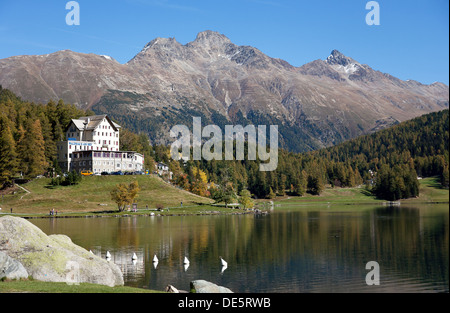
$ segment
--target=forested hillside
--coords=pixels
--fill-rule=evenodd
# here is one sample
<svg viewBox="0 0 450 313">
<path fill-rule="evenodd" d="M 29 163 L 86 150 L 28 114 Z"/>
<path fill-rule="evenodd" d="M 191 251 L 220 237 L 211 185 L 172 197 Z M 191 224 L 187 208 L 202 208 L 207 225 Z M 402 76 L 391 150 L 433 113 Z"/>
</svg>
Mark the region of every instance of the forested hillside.
<svg viewBox="0 0 450 313">
<path fill-rule="evenodd" d="M 57 166 L 55 161 L 56 153 L 56 141 L 63 139 L 65 135 L 64 130 L 72 118 L 77 118 L 87 113 L 74 107 L 76 106 L 64 104 L 62 100 L 57 103 L 50 101 L 46 105 L 24 102 L 9 90 L 0 87 L 0 184 L 4 184 L 8 185 L 13 177 L 33 178 L 46 172 Z"/>
<path fill-rule="evenodd" d="M 167 163 L 173 173 L 171 182 L 182 188 L 203 196 L 209 196 L 219 201 L 232 202 L 248 190 L 257 198 L 269 198 L 287 194 L 303 196 L 306 192 L 319 195 L 325 186 L 349 187 L 365 184 L 380 198 L 391 200 L 418 196 L 418 185 L 417 176 L 439 176 L 443 186 L 448 187 L 449 183 L 448 165 L 449 161 L 449 110 L 428 114 L 375 133 L 357 138 L 332 147 L 306 153 L 294 153 L 279 149 L 277 170 L 270 172 L 261 172 L 259 168 L 260 160 L 250 161 L 245 157 L 243 161 L 189 161 L 185 163 L 171 159 L 169 146 L 157 145 L 151 146 L 147 135 L 134 133 L 125 129 L 121 129 L 120 144 L 122 150 L 135 150 L 145 155 L 147 169 L 154 170 L 154 161 Z M 42 174 L 51 174 L 58 169 L 56 158 L 56 142 L 64 138 L 64 131 L 71 119 L 94 114 L 77 109 L 72 105 L 51 101 L 46 104 L 36 104 L 23 101 L 8 90 L 0 88 L 0 185 L 9 186 L 15 177 L 32 178 Z"/>
<path fill-rule="evenodd" d="M 417 183 L 413 177 L 420 176 L 440 176 L 443 187 L 449 187 L 449 110 L 442 111 L 428 114 L 378 132 L 368 136 L 364 136 L 330 148 L 312 152 L 315 157 L 322 158 L 328 161 L 349 162 L 353 168 L 362 173 L 367 173 L 370 169 L 376 173 L 374 191 L 380 198 L 393 199 L 409 198 L 416 195 Z"/>
<path fill-rule="evenodd" d="M 308 192 L 314 194 L 320 194 L 326 184 L 333 186 L 348 187 L 365 184 L 380 198 L 391 200 L 418 196 L 418 176 L 439 176 L 444 187 L 449 186 L 449 156 L 448 152 L 449 128 L 449 110 L 442 111 L 425 115 L 370 135 L 363 136 L 336 146 L 307 153 L 298 154 L 279 149 L 278 168 L 272 172 L 259 172 L 259 161 L 189 161 L 185 168 L 176 162 L 169 162 L 174 173 L 174 182 L 185 188 L 191 188 L 198 185 L 197 168 L 205 174 L 205 181 L 214 182 L 221 190 L 219 194 L 224 193 L 239 194 L 241 190 L 248 189 L 259 198 L 272 198 L 276 195 L 283 195 L 288 192 L 300 196 Z M 161 159 L 160 155 L 155 157 L 157 161 L 169 161 L 168 157 Z M 213 198 L 215 193 L 214 187 L 211 191 Z M 203 193 L 208 193 L 205 186 Z"/>
</svg>

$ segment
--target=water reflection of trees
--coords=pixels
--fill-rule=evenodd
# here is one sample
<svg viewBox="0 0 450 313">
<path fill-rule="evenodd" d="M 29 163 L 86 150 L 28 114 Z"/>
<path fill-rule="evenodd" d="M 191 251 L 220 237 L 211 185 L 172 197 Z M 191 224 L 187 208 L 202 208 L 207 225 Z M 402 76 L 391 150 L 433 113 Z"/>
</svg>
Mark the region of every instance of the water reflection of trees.
<svg viewBox="0 0 450 313">
<path fill-rule="evenodd" d="M 379 262 L 381 269 L 400 277 L 423 279 L 427 281 L 439 281 L 448 286 L 448 237 L 448 214 L 433 215 L 423 210 L 411 208 L 383 207 L 378 209 L 358 212 L 307 211 L 287 212 L 245 219 L 244 227 L 230 227 L 229 221 L 216 221 L 215 232 L 211 237 L 212 248 L 218 249 L 219 243 L 212 238 L 226 238 L 229 258 L 236 262 L 248 262 L 249 271 L 253 269 L 276 267 L 278 271 L 290 272 L 285 275 L 301 275 L 313 271 L 327 271 L 330 277 L 333 272 L 340 272 L 336 275 L 352 275 L 364 279 L 366 262 L 373 260 Z M 291 277 L 301 281 L 304 277 Z"/>
<path fill-rule="evenodd" d="M 366 272 L 365 265 L 368 261 L 377 261 L 380 265 L 382 275 L 422 279 L 440 282 L 448 289 L 449 235 L 448 211 L 443 210 L 400 207 L 381 207 L 376 209 L 354 210 L 301 210 L 263 215 L 177 216 L 165 217 L 145 217 L 59 220 L 44 226 L 50 229 L 50 233 L 64 233 L 70 236 L 74 242 L 88 249 L 115 250 L 129 253 L 138 252 L 143 264 L 136 272 L 128 271 L 126 275 L 134 275 L 142 280 L 134 284 L 141 286 L 150 282 L 159 286 L 182 279 L 182 260 L 186 254 L 191 260 L 191 272 L 198 271 L 196 279 L 214 277 L 224 285 L 234 286 L 240 291 L 250 291 L 275 288 L 289 288 L 290 292 L 310 290 L 317 281 L 326 285 L 338 284 L 343 280 L 360 279 L 363 283 Z M 223 276 L 218 276 L 220 271 L 219 255 L 228 261 L 228 268 Z M 156 252 L 164 272 L 155 271 L 151 261 Z M 280 280 L 297 281 L 297 285 L 283 286 Z"/>
</svg>

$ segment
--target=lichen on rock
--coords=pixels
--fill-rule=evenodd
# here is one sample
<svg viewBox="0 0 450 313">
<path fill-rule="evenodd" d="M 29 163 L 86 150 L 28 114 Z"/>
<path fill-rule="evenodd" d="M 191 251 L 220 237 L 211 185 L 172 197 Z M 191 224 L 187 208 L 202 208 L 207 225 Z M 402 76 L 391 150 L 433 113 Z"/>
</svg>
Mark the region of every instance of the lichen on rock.
<svg viewBox="0 0 450 313">
<path fill-rule="evenodd" d="M 90 253 L 85 249 L 73 243 L 70 238 L 64 235 L 52 235 L 48 236 L 36 226 L 22 218 L 11 216 L 5 216 L 0 218 L 0 250 L 12 258 L 16 259 L 23 264 L 29 275 L 37 280 L 55 282 L 67 282 L 68 271 L 67 267 L 68 261 L 72 264 L 76 264 L 79 271 L 77 278 L 79 283 L 83 282 L 100 284 L 109 286 L 124 285 L 123 275 L 118 266 Z"/>
</svg>

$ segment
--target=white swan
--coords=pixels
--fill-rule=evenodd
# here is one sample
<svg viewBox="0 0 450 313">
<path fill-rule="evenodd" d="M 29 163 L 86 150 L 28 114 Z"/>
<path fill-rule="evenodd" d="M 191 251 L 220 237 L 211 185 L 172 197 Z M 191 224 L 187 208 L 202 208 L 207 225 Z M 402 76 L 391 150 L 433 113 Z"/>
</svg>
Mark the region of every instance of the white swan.
<svg viewBox="0 0 450 313">
<path fill-rule="evenodd" d="M 159 261 L 157 257 L 155 253 L 153 260 L 154 263 L 160 262 Z"/>
<path fill-rule="evenodd" d="M 227 263 L 220 255 L 220 258 L 222 266 L 223 266 L 227 267 Z"/>
<path fill-rule="evenodd" d="M 106 254 L 106 258 L 109 259 L 111 258 L 111 255 L 109 251 L 107 251 Z"/>
<path fill-rule="evenodd" d="M 184 259 L 184 264 L 190 264 L 190 262 L 187 258 L 186 255 Z"/>
<path fill-rule="evenodd" d="M 133 253 L 132 258 L 132 260 L 137 260 L 137 256 L 136 253 Z"/>
</svg>

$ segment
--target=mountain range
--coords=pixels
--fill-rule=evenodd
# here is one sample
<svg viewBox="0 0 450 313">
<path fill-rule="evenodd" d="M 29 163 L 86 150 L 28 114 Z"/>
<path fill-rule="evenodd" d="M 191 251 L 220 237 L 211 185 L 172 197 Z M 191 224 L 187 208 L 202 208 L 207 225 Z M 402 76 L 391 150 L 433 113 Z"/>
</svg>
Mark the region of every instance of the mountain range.
<svg viewBox="0 0 450 313">
<path fill-rule="evenodd" d="M 297 68 L 283 60 L 269 57 L 256 48 L 249 46 L 239 46 L 231 42 L 225 35 L 212 31 L 199 32 L 195 40 L 184 45 L 171 38 L 157 38 L 151 41 L 127 63 L 121 64 L 110 56 L 81 53 L 65 50 L 45 55 L 30 55 L 14 56 L 0 60 L 0 85 L 11 90 L 25 100 L 40 103 L 61 99 L 83 109 L 90 109 L 99 114 L 107 114 L 123 126 L 137 132 L 146 132 L 154 143 L 166 143 L 170 140 L 169 131 L 175 124 L 182 124 L 192 127 L 192 116 L 201 116 L 203 125 L 214 124 L 221 126 L 229 124 L 279 125 L 280 145 L 292 151 L 306 151 L 328 146 L 431 112 L 442 110 L 449 107 L 449 89 L 447 85 L 438 82 L 428 85 L 412 80 L 405 81 L 373 69 L 335 50 L 325 59 L 318 59 Z"/>
</svg>

